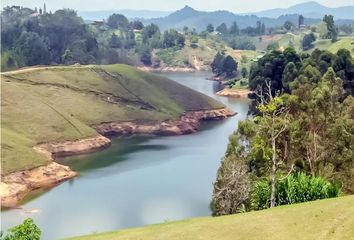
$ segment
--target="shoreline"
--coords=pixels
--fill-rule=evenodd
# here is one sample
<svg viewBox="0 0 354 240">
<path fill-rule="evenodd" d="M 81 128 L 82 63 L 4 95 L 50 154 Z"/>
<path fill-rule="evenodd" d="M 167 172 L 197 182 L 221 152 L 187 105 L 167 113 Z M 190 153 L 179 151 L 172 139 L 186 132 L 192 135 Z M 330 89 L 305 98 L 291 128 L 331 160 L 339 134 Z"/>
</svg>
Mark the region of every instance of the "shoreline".
<svg viewBox="0 0 354 240">
<path fill-rule="evenodd" d="M 224 89 L 216 93 L 219 96 L 227 97 L 238 98 L 248 98 L 248 95 L 253 92 L 247 89 L 236 89 L 224 88 Z"/>
<path fill-rule="evenodd" d="M 48 143 L 35 146 L 34 149 L 44 155 L 51 161 L 49 164 L 31 169 L 14 172 L 1 177 L 0 188 L 1 207 L 10 208 L 18 207 L 23 199 L 34 190 L 50 188 L 54 187 L 65 181 L 78 176 L 78 173 L 74 172 L 68 167 L 55 162 L 55 158 L 94 152 L 102 150 L 110 146 L 111 141 L 108 137 L 113 137 L 144 134 L 162 136 L 168 136 L 190 134 L 198 131 L 202 121 L 222 120 L 237 114 L 226 107 L 219 109 L 191 111 L 185 113 L 177 119 L 173 120 L 158 121 L 142 122 L 144 121 L 118 122 L 104 123 L 94 126 L 99 135 L 94 137 L 72 141 L 67 141 L 60 143 Z"/>
<path fill-rule="evenodd" d="M 160 73 L 191 73 L 201 71 L 209 71 L 210 69 L 206 67 L 197 68 L 191 67 L 177 67 L 168 66 L 155 68 L 146 66 L 138 66 L 137 69 L 145 72 Z"/>
</svg>

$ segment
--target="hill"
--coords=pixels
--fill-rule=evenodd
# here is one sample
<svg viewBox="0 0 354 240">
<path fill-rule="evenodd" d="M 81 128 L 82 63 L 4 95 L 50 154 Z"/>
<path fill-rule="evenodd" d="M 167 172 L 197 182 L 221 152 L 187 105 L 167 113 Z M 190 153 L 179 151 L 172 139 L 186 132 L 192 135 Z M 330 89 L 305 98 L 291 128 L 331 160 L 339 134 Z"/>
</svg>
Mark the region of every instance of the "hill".
<svg viewBox="0 0 354 240">
<path fill-rule="evenodd" d="M 164 17 L 170 14 L 172 12 L 162 11 L 141 10 L 131 10 L 128 9 L 124 10 L 116 10 L 96 11 L 79 11 L 78 14 L 85 20 L 99 20 L 106 19 L 111 15 L 115 13 L 118 13 L 123 15 L 130 19 L 142 18 L 149 19 L 149 18 Z"/>
<path fill-rule="evenodd" d="M 317 18 L 321 19 L 325 14 L 329 14 L 333 15 L 337 19 L 354 19 L 354 5 L 348 6 L 344 6 L 336 8 L 332 8 L 324 6 L 314 1 L 307 2 L 295 5 L 288 8 L 282 8 L 272 9 L 254 13 L 247 13 L 249 14 L 253 14 L 261 17 L 276 18 L 282 15 L 295 14 L 301 14 L 305 17 L 312 18 Z"/>
<path fill-rule="evenodd" d="M 320 39 L 314 42 L 314 48 L 311 49 L 311 51 L 317 48 L 321 49 L 322 50 L 327 50 L 335 54 L 340 49 L 346 49 L 350 51 L 353 56 L 354 54 L 354 38 L 350 37 L 342 37 L 337 40 L 334 44 L 331 40 L 327 39 Z"/>
<path fill-rule="evenodd" d="M 47 164 L 49 160 L 34 150 L 34 146 L 45 143 L 55 143 L 92 137 L 99 135 L 94 127 L 102 123 L 134 121 L 146 122 L 157 121 L 165 121 L 169 119 L 176 119 L 186 112 L 192 111 L 223 108 L 223 105 L 208 97 L 165 78 L 139 71 L 132 67 L 124 65 L 92 66 L 81 66 L 32 68 L 4 73 L 2 75 L 2 152 L 1 162 L 3 175 L 16 171 L 28 169 Z"/>
<path fill-rule="evenodd" d="M 171 240 L 208 239 L 230 240 L 243 239 L 273 239 L 271 240 L 282 239 L 294 240 L 301 239 L 351 239 L 354 235 L 354 222 L 352 218 L 354 211 L 354 196 L 348 196 L 334 199 L 330 199 L 294 205 L 284 206 L 266 210 L 215 218 L 209 217 L 193 219 L 167 223 L 140 228 L 121 231 L 74 238 L 76 240 L 101 240 L 105 239 L 120 240 L 127 239 L 132 240 L 137 239 L 142 240 L 147 239 L 162 240 L 167 239 Z"/>
</svg>

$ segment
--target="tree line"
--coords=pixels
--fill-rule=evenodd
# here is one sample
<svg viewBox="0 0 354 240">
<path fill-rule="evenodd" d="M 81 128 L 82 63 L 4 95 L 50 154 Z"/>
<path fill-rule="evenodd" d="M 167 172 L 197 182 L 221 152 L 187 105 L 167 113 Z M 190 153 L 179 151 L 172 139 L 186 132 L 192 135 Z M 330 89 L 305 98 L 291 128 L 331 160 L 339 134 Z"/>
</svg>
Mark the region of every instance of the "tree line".
<svg viewBox="0 0 354 240">
<path fill-rule="evenodd" d="M 57 64 L 71 64 L 78 63 L 83 64 L 106 63 L 119 63 L 117 62 L 129 63 L 128 59 L 132 56 L 137 55 L 140 61 L 147 65 L 151 64 L 151 51 L 155 48 L 183 48 L 185 41 L 184 35 L 173 29 L 161 33 L 157 25 L 152 24 L 145 27 L 140 21 L 129 21 L 124 15 L 118 14 L 113 14 L 104 22 L 97 22 L 90 24 L 85 23 L 77 14 L 74 10 L 68 9 L 62 9 L 53 13 L 43 12 L 39 14 L 37 10 L 15 6 L 10 7 L 5 7 L 1 14 L 2 25 L 1 36 L 2 69 L 4 70 L 17 68 L 25 66 Z"/>
</svg>

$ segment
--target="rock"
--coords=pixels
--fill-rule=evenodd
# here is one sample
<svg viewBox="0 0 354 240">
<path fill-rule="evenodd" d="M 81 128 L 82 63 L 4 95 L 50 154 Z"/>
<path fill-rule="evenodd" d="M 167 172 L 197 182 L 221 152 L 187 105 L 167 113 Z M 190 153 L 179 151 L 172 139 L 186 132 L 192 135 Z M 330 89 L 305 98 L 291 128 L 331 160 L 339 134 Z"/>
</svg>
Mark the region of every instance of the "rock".
<svg viewBox="0 0 354 240">
<path fill-rule="evenodd" d="M 226 97 L 241 98 L 248 98 L 248 95 L 253 92 L 247 89 L 232 89 L 226 88 L 216 93 L 217 95 Z"/>
<path fill-rule="evenodd" d="M 132 121 L 126 122 L 121 122 L 117 123 L 115 122 L 100 124 L 93 127 L 101 134 L 107 136 L 121 136 L 138 134 L 159 135 L 178 135 L 194 133 L 198 130 L 201 121 L 217 120 L 226 118 L 237 114 L 226 108 L 221 109 L 211 110 L 191 111 L 186 113 L 176 120 L 168 120 L 161 122 L 156 121 L 154 122 L 136 122 Z"/>
<path fill-rule="evenodd" d="M 37 189 L 42 188 L 49 188 L 59 184 L 64 181 L 72 178 L 78 175 L 77 173 L 71 170 L 69 167 L 58 164 L 58 163 L 53 162 L 47 165 L 39 167 L 29 170 L 21 171 L 9 174 L 1 179 L 0 188 L 1 207 L 14 207 L 30 192 Z"/>
<path fill-rule="evenodd" d="M 39 145 L 35 147 L 35 150 L 53 158 L 68 156 L 93 152 L 96 151 L 101 150 L 109 146 L 111 142 L 110 139 L 100 135 L 95 137 L 74 141 L 68 141 L 61 143 L 48 143 Z"/>
</svg>

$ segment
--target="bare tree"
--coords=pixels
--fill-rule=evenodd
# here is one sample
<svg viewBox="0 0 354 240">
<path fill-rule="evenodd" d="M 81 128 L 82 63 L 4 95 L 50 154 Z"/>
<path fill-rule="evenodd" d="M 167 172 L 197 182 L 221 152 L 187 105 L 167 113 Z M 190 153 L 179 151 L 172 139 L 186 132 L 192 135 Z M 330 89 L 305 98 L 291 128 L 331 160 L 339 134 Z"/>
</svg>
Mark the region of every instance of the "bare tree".
<svg viewBox="0 0 354 240">
<path fill-rule="evenodd" d="M 242 211 L 244 203 L 249 199 L 250 185 L 250 181 L 247 174 L 247 169 L 244 165 L 244 160 L 233 155 L 224 159 L 220 168 L 218 172 L 218 176 L 216 181 L 214 184 L 213 202 L 214 214 L 218 216 L 223 215 L 234 214 Z"/>
<path fill-rule="evenodd" d="M 282 101 L 276 93 L 273 98 L 270 82 L 265 81 L 266 87 L 264 92 L 262 88 L 257 91 L 257 95 L 260 101 L 258 108 L 262 114 L 262 117 L 259 123 L 261 128 L 265 134 L 268 139 L 270 145 L 271 151 L 271 169 L 270 173 L 271 181 L 271 208 L 275 206 L 276 194 L 276 175 L 279 167 L 283 159 L 278 156 L 279 149 L 277 149 L 277 141 L 281 134 L 285 132 L 288 127 L 289 123 L 288 114 L 288 109 L 284 106 Z M 284 144 L 284 152 L 283 158 L 285 158 L 287 150 L 287 144 Z"/>
</svg>

